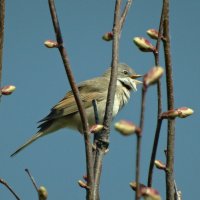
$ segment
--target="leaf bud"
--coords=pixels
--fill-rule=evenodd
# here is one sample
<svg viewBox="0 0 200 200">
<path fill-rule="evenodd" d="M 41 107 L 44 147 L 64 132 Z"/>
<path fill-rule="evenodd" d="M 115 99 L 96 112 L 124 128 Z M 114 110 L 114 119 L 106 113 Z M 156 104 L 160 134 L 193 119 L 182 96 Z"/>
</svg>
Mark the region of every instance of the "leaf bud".
<svg viewBox="0 0 200 200">
<path fill-rule="evenodd" d="M 141 131 L 139 127 L 138 127 L 134 124 L 131 122 L 123 120 L 120 121 L 115 123 L 115 129 L 120 133 L 125 136 L 128 136 L 134 134 L 134 133 L 139 134 L 140 134 Z"/>
<path fill-rule="evenodd" d="M 135 37 L 134 36 L 133 41 L 140 50 L 144 52 L 155 52 L 156 48 L 146 39 L 142 37 Z"/>
</svg>

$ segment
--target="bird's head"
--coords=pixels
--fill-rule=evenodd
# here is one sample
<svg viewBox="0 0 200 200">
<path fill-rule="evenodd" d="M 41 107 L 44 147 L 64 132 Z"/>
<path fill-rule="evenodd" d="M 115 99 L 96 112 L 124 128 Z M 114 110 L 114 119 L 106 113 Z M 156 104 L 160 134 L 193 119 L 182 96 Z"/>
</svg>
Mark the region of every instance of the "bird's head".
<svg viewBox="0 0 200 200">
<path fill-rule="evenodd" d="M 122 63 L 119 63 L 118 66 L 118 73 L 117 80 L 119 80 L 127 89 L 137 91 L 137 84 L 141 84 L 142 82 L 138 80 L 135 80 L 138 78 L 143 76 L 138 74 L 135 71 L 126 64 Z"/>
</svg>

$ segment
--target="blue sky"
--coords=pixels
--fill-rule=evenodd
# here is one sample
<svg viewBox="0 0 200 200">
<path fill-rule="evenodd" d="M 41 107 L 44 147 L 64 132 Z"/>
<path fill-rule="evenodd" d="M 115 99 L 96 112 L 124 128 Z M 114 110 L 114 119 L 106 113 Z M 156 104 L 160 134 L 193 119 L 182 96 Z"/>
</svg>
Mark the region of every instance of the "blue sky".
<svg viewBox="0 0 200 200">
<path fill-rule="evenodd" d="M 3 75 L 3 85 L 14 84 L 17 88 L 13 95 L 1 98 L 1 106 L 0 119 L 1 123 L 0 144 L 0 160 L 1 164 L 0 177 L 5 179 L 14 189 L 22 199 L 36 199 L 37 195 L 24 169 L 28 168 L 39 185 L 44 185 L 49 191 L 49 200 L 58 199 L 84 199 L 86 192 L 77 186 L 77 182 L 85 173 L 85 160 L 83 138 L 80 134 L 68 129 L 61 130 L 55 134 L 40 139 L 14 158 L 9 157 L 11 153 L 37 131 L 37 121 L 47 115 L 51 107 L 57 103 L 70 88 L 65 73 L 59 53 L 56 49 L 46 49 L 42 43 L 47 39 L 55 39 L 47 1 L 31 1 L 19 0 L 19 1 L 6 1 L 5 41 L 4 46 Z M 175 176 L 178 187 L 183 192 L 183 199 L 194 199 L 198 197 L 198 187 L 200 176 L 199 170 L 200 166 L 199 149 L 199 104 L 200 94 L 198 88 L 200 84 L 199 77 L 200 70 L 198 62 L 200 49 L 199 42 L 200 30 L 196 22 L 200 17 L 199 10 L 200 2 L 196 0 L 190 2 L 184 1 L 171 1 L 171 38 L 175 101 L 175 107 L 187 106 L 193 108 L 195 112 L 193 116 L 185 119 L 177 119 L 176 124 L 175 159 Z M 68 51 L 74 75 L 77 83 L 95 76 L 101 75 L 111 62 L 111 43 L 104 42 L 101 38 L 105 32 L 111 31 L 113 20 L 114 1 L 57 1 L 56 5 L 65 44 Z M 134 194 L 129 187 L 129 182 L 135 179 L 135 137 L 122 137 L 112 128 L 110 150 L 104 160 L 103 172 L 101 180 L 101 193 L 102 199 L 134 199 Z M 153 56 L 149 53 L 141 53 L 132 42 L 132 38 L 136 36 L 146 36 L 146 30 L 150 28 L 157 28 L 159 23 L 161 8 L 161 1 L 155 0 L 148 2 L 143 0 L 135 1 L 131 8 L 123 30 L 120 42 L 120 62 L 124 62 L 131 66 L 137 72 L 142 74 L 148 71 L 154 64 Z M 148 92 L 146 106 L 144 133 L 142 141 L 141 182 L 146 183 L 150 156 L 153 142 L 156 121 L 156 87 L 151 87 Z M 139 124 L 141 93 L 141 87 L 137 92 L 132 94 L 130 103 L 119 113 L 115 120 L 127 119 Z M 158 189 L 164 200 L 165 196 L 165 177 L 162 171 L 155 170 L 153 186 Z M 166 147 L 166 121 L 162 127 L 158 153 L 156 158 L 165 162 L 165 157 L 163 151 Z M 8 200 L 16 199 L 0 184 L 0 195 L 3 200 Z M 163 97 L 163 111 L 166 111 L 166 88 L 164 75 L 162 79 Z M 163 56 L 161 56 L 161 65 L 164 65 Z"/>
</svg>

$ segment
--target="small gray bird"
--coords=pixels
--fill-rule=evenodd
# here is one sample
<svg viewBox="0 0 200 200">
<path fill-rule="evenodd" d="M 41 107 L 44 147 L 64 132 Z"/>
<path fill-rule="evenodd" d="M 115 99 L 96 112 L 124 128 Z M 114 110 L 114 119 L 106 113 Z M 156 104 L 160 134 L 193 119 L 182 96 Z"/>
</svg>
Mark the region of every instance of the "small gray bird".
<svg viewBox="0 0 200 200">
<path fill-rule="evenodd" d="M 82 133 L 82 125 L 80 117 L 78 110 L 72 91 L 69 91 L 61 101 L 52 108 L 50 114 L 38 122 L 42 122 L 39 126 L 40 130 L 34 135 L 24 144 L 17 149 L 11 156 L 15 155 L 27 146 L 39 138 L 53 132 L 65 127 L 75 129 Z M 83 104 L 86 111 L 88 122 L 90 127 L 95 124 L 95 119 L 93 107 L 92 100 L 96 100 L 97 104 L 99 119 L 99 123 L 102 124 L 104 116 L 106 104 L 109 83 L 110 79 L 111 69 L 110 67 L 102 76 L 87 80 L 79 84 L 78 87 Z M 114 118 L 119 111 L 128 101 L 130 97 L 130 91 L 132 90 L 137 91 L 137 84 L 142 83 L 142 82 L 135 79 L 142 76 L 137 74 L 128 65 L 120 63 L 122 64 L 118 64 L 118 70 L 116 90 L 114 101 L 113 112 L 113 116 Z"/>
</svg>

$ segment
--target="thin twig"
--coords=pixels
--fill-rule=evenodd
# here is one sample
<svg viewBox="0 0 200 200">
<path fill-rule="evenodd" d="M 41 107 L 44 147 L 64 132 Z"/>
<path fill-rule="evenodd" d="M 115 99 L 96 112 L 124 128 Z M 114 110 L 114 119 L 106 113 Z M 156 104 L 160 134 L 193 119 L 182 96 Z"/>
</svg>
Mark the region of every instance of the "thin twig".
<svg viewBox="0 0 200 200">
<path fill-rule="evenodd" d="M 31 174 L 29 170 L 27 169 L 24 170 L 27 172 L 27 173 L 29 177 L 30 178 L 33 185 L 38 194 L 38 196 L 39 200 L 46 200 L 48 195 L 46 188 L 43 186 L 37 187 L 36 183 L 33 176 Z"/>
<path fill-rule="evenodd" d="M 21 200 L 20 199 L 18 196 L 11 187 L 10 187 L 6 181 L 0 178 L 0 183 L 1 183 L 14 195 L 17 200 Z"/>
<path fill-rule="evenodd" d="M 96 99 L 92 100 L 93 109 L 94 109 L 95 123 L 98 124 L 99 124 L 99 120 L 98 109 L 96 100 L 94 100 Z"/>
<path fill-rule="evenodd" d="M 157 98 L 158 106 L 157 121 L 156 130 L 154 138 L 154 142 L 152 150 L 151 158 L 149 167 L 148 180 L 148 187 L 150 187 L 152 186 L 153 172 L 154 164 L 156 157 L 157 150 L 160 133 L 161 126 L 162 124 L 162 120 L 160 119 L 160 115 L 162 112 L 162 101 L 161 86 L 161 82 L 162 81 L 158 80 L 157 85 Z M 155 64 L 157 66 L 159 66 L 159 55 L 160 45 L 163 29 L 164 11 L 164 3 L 163 3 L 161 15 L 160 20 L 158 35 L 158 37 L 156 45 L 156 51 L 154 52 Z"/>
<path fill-rule="evenodd" d="M 100 179 L 102 170 L 102 166 L 103 160 L 105 154 L 105 150 L 102 150 L 98 144 L 98 140 L 97 143 L 95 154 L 96 152 L 95 156 L 94 171 L 94 188 L 93 199 L 96 200 L 100 200 L 99 188 L 100 184 Z"/>
<path fill-rule="evenodd" d="M 4 33 L 4 26 L 5 10 L 5 0 L 1 0 L 0 3 L 0 87 L 1 89 L 2 76 L 2 72 L 3 56 L 3 49 Z M 1 95 L 0 93 L 0 97 L 1 99 Z M 1 90 L 0 92 L 1 94 Z"/>
<path fill-rule="evenodd" d="M 93 188 L 93 182 L 94 176 L 93 169 L 92 150 L 92 146 L 90 140 L 90 135 L 88 123 L 84 107 L 83 106 L 82 99 L 81 101 L 80 96 L 78 88 L 76 84 L 72 73 L 68 55 L 65 48 L 64 49 L 63 41 L 60 28 L 59 23 L 57 16 L 55 7 L 54 0 L 49 0 L 49 6 L 53 24 L 58 44 L 58 48 L 62 58 L 66 73 L 73 93 L 77 106 L 79 111 L 83 129 L 85 145 L 86 157 L 86 163 L 87 173 L 88 183 L 87 198 L 90 199 L 92 194 Z"/>
<path fill-rule="evenodd" d="M 96 100 L 94 100 L 96 99 L 92 100 L 93 109 L 94 111 L 95 123 L 98 124 L 99 124 L 99 120 L 98 109 Z M 93 144 L 95 148 L 93 150 L 93 159 L 95 162 L 96 151 L 95 153 L 96 147 L 96 142 L 98 139 L 98 135 L 99 137 L 100 131 L 99 133 L 95 133 L 94 136 L 93 140 Z"/>
<path fill-rule="evenodd" d="M 170 50 L 170 43 L 169 22 L 169 0 L 164 0 L 164 8 L 165 6 L 164 12 L 163 33 L 165 40 L 163 41 L 164 45 L 165 62 L 166 68 L 166 78 L 167 92 L 167 96 L 168 110 L 170 110 L 174 109 L 174 91 L 173 87 L 172 68 L 172 64 Z M 167 147 L 167 155 L 166 168 L 167 166 L 166 175 L 166 199 L 169 200 L 174 200 L 174 175 L 173 171 L 174 167 L 174 152 L 175 132 L 175 120 L 173 119 L 168 119 L 168 126 Z"/>
<path fill-rule="evenodd" d="M 174 196 L 175 200 L 182 200 L 182 194 L 180 190 L 179 191 L 175 180 L 174 178 Z M 166 157 L 167 157 L 167 151 L 165 148 L 164 152 Z M 166 173 L 166 170 L 165 171 Z"/>
<path fill-rule="evenodd" d="M 94 197 L 93 195 L 94 200 L 98 200 L 99 198 L 99 188 L 100 178 L 102 166 L 103 159 L 105 152 L 108 148 L 109 144 L 109 139 L 110 125 L 112 118 L 114 99 L 116 89 L 117 75 L 118 56 L 119 52 L 119 27 L 121 0 L 116 0 L 114 16 L 113 31 L 112 55 L 111 72 L 110 81 L 108 91 L 106 106 L 104 119 L 103 124 L 104 127 L 98 139 L 96 148 L 96 154 L 94 168 L 95 175 L 94 190 Z"/>
<path fill-rule="evenodd" d="M 98 139 L 100 132 L 94 134 L 93 143 L 93 160 L 95 163 L 96 157 L 97 152 L 96 154 L 97 147 L 96 149 L 96 143 L 98 140 Z M 99 124 L 99 120 L 98 109 L 96 100 L 92 100 L 93 110 L 94 108 L 95 123 L 98 124 Z"/>
<path fill-rule="evenodd" d="M 136 153 L 136 172 L 135 170 L 136 176 L 135 174 L 136 178 L 136 185 L 135 200 L 141 199 L 140 198 L 140 166 L 141 150 L 141 134 L 137 134 L 137 138 Z"/>
<path fill-rule="evenodd" d="M 165 7 L 164 6 L 164 2 L 163 4 L 161 14 L 159 28 L 158 33 L 158 37 L 156 45 L 156 51 L 154 51 L 155 61 L 155 65 L 158 66 L 159 64 L 159 57 L 160 43 L 162 38 L 163 32 L 163 27 L 164 15 L 164 11 Z"/>
<path fill-rule="evenodd" d="M 142 135 L 144 124 L 144 118 L 145 108 L 145 104 L 147 88 L 143 83 L 142 94 L 141 106 L 140 123 L 140 130 L 141 130 L 139 134 L 137 134 L 137 138 L 136 155 L 136 170 L 135 174 L 136 178 L 136 187 L 135 200 L 139 200 L 140 198 L 140 167 L 141 151 L 141 143 Z"/>
<path fill-rule="evenodd" d="M 156 130 L 155 134 L 153 147 L 151 157 L 149 169 L 148 178 L 148 187 L 151 187 L 152 185 L 153 172 L 154 164 L 156 157 L 156 155 L 158 144 L 160 132 L 161 127 L 162 123 L 162 119 L 158 119 L 157 124 Z"/>
<path fill-rule="evenodd" d="M 35 181 L 33 177 L 28 169 L 25 169 L 25 170 L 30 178 L 33 185 L 37 192 L 38 192 L 38 188 Z"/>
<path fill-rule="evenodd" d="M 99 124 L 99 120 L 98 109 L 96 100 L 92 100 L 93 109 L 94 111 L 95 123 L 98 124 Z M 96 143 L 98 139 L 100 132 L 99 130 L 99 132 L 94 134 L 93 143 L 94 147 L 93 145 L 93 160 L 95 163 L 96 151 Z"/>
<path fill-rule="evenodd" d="M 132 0 L 127 0 L 126 4 L 121 16 L 120 23 L 120 28 L 119 29 L 121 33 L 125 20 L 127 15 L 132 3 Z"/>
<path fill-rule="evenodd" d="M 108 91 L 106 106 L 104 120 L 103 122 L 104 128 L 101 135 L 102 135 L 103 138 L 107 140 L 108 143 L 110 125 L 112 118 L 113 107 L 114 101 L 115 92 L 116 88 L 117 76 L 117 72 L 119 53 L 119 24 L 120 12 L 121 0 L 116 0 L 115 11 L 114 17 L 113 32 L 112 54 L 111 73 L 110 77 L 110 81 Z"/>
</svg>

